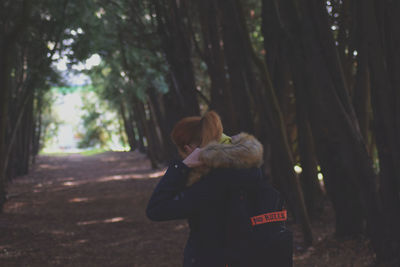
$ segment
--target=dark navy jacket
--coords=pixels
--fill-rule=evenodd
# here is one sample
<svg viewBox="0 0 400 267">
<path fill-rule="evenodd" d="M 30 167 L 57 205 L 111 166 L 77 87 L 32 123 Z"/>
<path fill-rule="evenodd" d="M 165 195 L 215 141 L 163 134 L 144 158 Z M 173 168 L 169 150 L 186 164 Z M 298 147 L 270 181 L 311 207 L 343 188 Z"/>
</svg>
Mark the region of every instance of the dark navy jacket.
<svg viewBox="0 0 400 267">
<path fill-rule="evenodd" d="M 174 161 L 170 165 L 165 174 L 156 187 L 151 197 L 146 211 L 149 218 L 155 221 L 162 221 L 180 219 L 188 219 L 190 230 L 190 234 L 184 252 L 184 267 L 225 267 L 226 259 L 225 251 L 226 215 L 225 217 L 228 189 L 228 185 L 233 183 L 242 184 L 248 184 L 257 183 L 261 178 L 259 168 L 237 169 L 214 169 L 203 177 L 200 181 L 189 187 L 185 185 L 190 168 L 180 161 Z"/>
</svg>

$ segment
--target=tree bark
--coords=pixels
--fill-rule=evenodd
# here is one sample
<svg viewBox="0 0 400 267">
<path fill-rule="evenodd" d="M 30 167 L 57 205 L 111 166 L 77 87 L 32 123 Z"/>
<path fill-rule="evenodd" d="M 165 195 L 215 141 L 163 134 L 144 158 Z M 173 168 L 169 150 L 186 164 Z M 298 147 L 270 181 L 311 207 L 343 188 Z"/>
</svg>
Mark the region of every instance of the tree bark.
<svg viewBox="0 0 400 267">
<path fill-rule="evenodd" d="M 308 246 L 312 244 L 312 234 L 311 227 L 307 211 L 301 186 L 297 176 L 293 169 L 294 163 L 292 152 L 289 143 L 287 135 L 285 122 L 281 110 L 268 70 L 264 63 L 257 57 L 253 50 L 252 58 L 260 71 L 264 87 L 260 94 L 256 98 L 261 99 L 263 103 L 269 103 L 262 109 L 262 114 L 267 114 L 264 120 L 268 121 L 268 130 L 270 136 L 272 151 L 272 175 L 275 177 L 280 177 L 280 181 L 289 200 L 289 205 L 291 205 L 297 220 L 301 223 L 304 236 L 305 245 Z M 273 29 L 269 30 L 269 23 L 274 20 L 270 13 L 270 8 L 274 8 L 274 4 L 270 1 L 263 1 L 262 14 L 263 33 L 268 34 L 268 36 L 275 35 L 279 35 L 279 33 L 275 33 Z M 267 62 L 273 66 L 275 73 L 282 71 L 282 64 L 286 64 L 285 58 L 275 58 L 271 57 L 266 57 Z M 274 45 L 270 45 L 270 41 L 265 36 L 264 40 L 266 49 L 275 49 Z M 246 42 L 251 43 L 248 37 Z M 277 42 L 281 45 L 278 38 Z M 283 68 L 287 71 L 287 68 Z"/>
<path fill-rule="evenodd" d="M 147 102 L 145 106 L 149 114 L 149 119 L 148 123 L 151 137 L 152 137 L 155 156 L 158 162 L 164 162 L 166 161 L 166 157 L 165 153 L 164 144 L 159 124 L 158 119 L 155 114 L 154 107 L 151 102 L 149 97 L 147 97 Z"/>
<path fill-rule="evenodd" d="M 146 148 L 144 143 L 144 139 L 145 135 L 144 132 L 144 128 L 138 113 L 134 104 L 133 104 L 130 110 L 129 115 L 129 120 L 132 125 L 136 126 L 136 132 L 135 137 L 137 134 L 138 139 L 137 140 L 138 148 L 141 153 L 145 153 L 146 152 Z"/>
<path fill-rule="evenodd" d="M 318 172 L 317 168 L 318 164 L 316 158 L 314 142 L 307 112 L 307 107 L 303 105 L 307 100 L 301 98 L 307 97 L 300 92 L 304 92 L 304 83 L 303 79 L 296 70 L 293 70 L 293 74 L 295 75 L 296 87 L 295 93 L 296 97 L 296 108 L 298 145 L 301 167 L 302 168 L 301 179 L 302 186 L 304 193 L 304 197 L 308 212 L 311 218 L 316 218 L 322 213 L 324 204 L 324 198 L 318 178 Z"/>
<path fill-rule="evenodd" d="M 134 151 L 136 149 L 137 145 L 137 144 L 134 131 L 133 128 L 133 126 L 129 120 L 127 119 L 126 112 L 125 104 L 124 104 L 123 100 L 120 100 L 120 112 L 123 122 L 125 132 L 128 138 L 128 142 L 130 147 L 130 151 Z"/>
<path fill-rule="evenodd" d="M 2 38 L 0 40 L 0 213 L 1 211 L 6 199 L 5 198 L 6 190 L 5 192 L 6 178 L 6 167 L 5 163 L 6 157 L 6 140 L 8 120 L 8 107 L 9 85 L 8 87 L 9 79 L 9 62 L 10 54 L 8 50 L 9 46 L 7 38 L 3 38 L 5 34 L 2 34 Z"/>
<path fill-rule="evenodd" d="M 306 79 L 305 91 L 300 93 L 307 95 L 310 118 L 312 130 L 316 143 L 316 149 L 324 174 L 326 187 L 333 204 L 336 214 L 336 232 L 340 235 L 349 235 L 361 232 L 364 218 L 366 216 L 369 228 L 370 237 L 379 257 L 382 256 L 383 241 L 387 235 L 381 207 L 376 182 L 376 176 L 356 119 L 354 111 L 348 100 L 345 82 L 340 80 L 343 76 L 338 68 L 340 62 L 330 62 L 336 58 L 334 51 L 329 51 L 335 47 L 327 42 L 332 38 L 323 39 L 323 42 L 319 42 L 319 37 L 328 35 L 320 33 L 324 27 L 326 32 L 331 33 L 328 25 L 322 14 L 326 12 L 321 2 L 313 1 L 301 1 L 297 7 L 291 2 L 285 2 L 280 8 L 281 17 L 284 22 L 283 25 L 291 44 L 289 50 L 294 61 L 294 66 Z M 318 75 L 314 74 L 318 69 Z"/>
<path fill-rule="evenodd" d="M 377 3 L 369 0 L 363 3 L 361 21 L 363 26 L 362 31 L 366 36 L 368 47 L 368 61 L 370 70 L 372 103 L 377 146 L 379 155 L 380 173 L 381 180 L 380 187 L 386 221 L 390 232 L 383 236 L 379 247 L 380 249 L 378 256 L 384 259 L 389 259 L 398 257 L 397 253 L 400 248 L 400 230 L 397 228 L 400 223 L 400 212 L 392 212 L 400 209 L 400 171 L 398 167 L 400 164 L 400 145 L 398 131 L 398 123 L 396 102 L 399 94 L 399 87 L 396 88 L 395 78 L 390 74 L 396 71 L 389 68 L 396 66 L 391 58 L 399 58 L 399 47 L 395 48 L 396 44 L 399 45 L 399 37 L 393 34 L 396 28 L 395 24 L 385 23 L 385 29 L 379 22 L 383 23 L 387 16 L 394 20 L 399 15 L 395 12 L 400 10 L 398 3 L 390 6 L 393 10 L 389 9 L 385 11 L 385 3 Z M 379 10 L 384 14 L 382 15 L 375 10 Z M 385 45 L 391 49 L 385 50 Z"/>
<path fill-rule="evenodd" d="M 235 0 L 229 0 L 225 1 L 217 1 L 218 13 L 221 19 L 221 26 L 224 51 L 231 89 L 235 110 L 233 114 L 241 128 L 240 130 L 252 133 L 255 132 L 254 124 L 258 119 L 256 113 L 256 108 L 251 90 L 254 80 L 252 76 L 249 64 L 250 57 L 249 59 L 248 49 L 245 45 L 242 39 L 248 33 L 244 31 L 240 22 L 240 15 L 241 15 Z"/>
<path fill-rule="evenodd" d="M 180 1 L 179 4 L 174 0 L 165 0 L 161 1 L 155 0 L 153 2 L 157 15 L 158 31 L 162 39 L 162 45 L 171 73 L 173 84 L 173 95 L 177 98 L 179 107 L 181 111 L 181 117 L 199 115 L 200 111 L 197 96 L 195 82 L 193 67 L 191 56 L 191 47 L 190 38 L 185 21 L 186 14 L 184 13 L 185 9 L 181 6 L 185 3 Z"/>
<path fill-rule="evenodd" d="M 134 98 L 134 114 L 137 114 L 136 119 L 137 122 L 141 125 L 142 125 L 143 133 L 147 143 L 147 147 L 146 151 L 151 163 L 151 167 L 154 169 L 158 168 L 156 152 L 157 150 L 154 138 L 151 132 L 149 123 L 146 117 L 146 113 L 145 110 L 144 105 L 140 100 L 135 97 Z"/>
<path fill-rule="evenodd" d="M 217 2 L 210 0 L 198 1 L 198 9 L 200 20 L 204 51 L 203 53 L 203 57 L 207 66 L 207 70 L 210 77 L 211 85 L 211 103 L 209 108 L 216 111 L 221 117 L 224 127 L 224 132 L 233 134 L 238 132 L 239 130 L 237 123 L 234 116 L 234 109 L 232 95 L 229 82 L 226 77 L 224 51 L 223 52 L 222 40 L 220 32 L 220 26 L 217 11 Z"/>
<path fill-rule="evenodd" d="M 170 111 L 169 107 L 166 109 L 164 101 L 164 95 L 156 91 L 154 87 L 149 90 L 149 96 L 152 101 L 151 101 L 154 111 L 154 113 L 157 118 L 161 133 L 163 142 L 164 149 L 166 154 L 166 159 L 170 159 L 175 157 L 176 149 L 170 137 L 171 127 L 174 124 L 168 125 L 168 114 Z M 171 120 L 174 122 L 176 120 Z"/>
</svg>

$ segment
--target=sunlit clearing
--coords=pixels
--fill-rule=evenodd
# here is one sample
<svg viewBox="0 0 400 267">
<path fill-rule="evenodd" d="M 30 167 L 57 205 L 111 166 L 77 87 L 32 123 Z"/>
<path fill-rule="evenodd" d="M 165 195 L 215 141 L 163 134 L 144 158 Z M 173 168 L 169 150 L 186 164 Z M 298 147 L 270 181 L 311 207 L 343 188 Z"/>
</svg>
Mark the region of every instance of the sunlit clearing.
<svg viewBox="0 0 400 267">
<path fill-rule="evenodd" d="M 103 223 L 111 223 L 120 222 L 126 220 L 122 217 L 116 217 L 112 218 L 103 220 L 96 220 L 88 221 L 78 222 L 77 225 L 89 225 Z"/>
<path fill-rule="evenodd" d="M 298 174 L 300 174 L 302 172 L 302 168 L 298 165 L 295 165 L 294 167 L 294 171 Z"/>
<path fill-rule="evenodd" d="M 45 140 L 45 144 L 41 153 L 47 154 L 64 153 L 80 153 L 84 151 L 102 150 L 101 152 L 110 150 L 115 151 L 124 151 L 128 150 L 127 144 L 123 144 L 120 137 L 121 131 L 121 127 L 117 112 L 110 110 L 106 104 L 99 99 L 91 86 L 57 87 L 53 88 L 53 95 L 55 100 L 51 111 L 52 121 L 49 126 Z M 91 58 L 91 65 L 97 64 L 101 57 L 95 54 Z M 92 132 L 102 132 L 98 136 L 90 137 Z M 94 117 L 93 121 L 86 123 L 88 119 Z M 67 94 L 63 93 L 65 89 Z"/>
<path fill-rule="evenodd" d="M 45 148 L 43 150 L 44 153 L 67 152 L 78 152 L 80 151 L 77 147 L 79 140 L 76 134 L 77 130 L 76 130 L 79 124 L 82 111 L 81 110 L 83 105 L 81 96 L 81 92 L 73 92 L 66 95 L 62 95 L 61 93 L 57 94 L 56 102 L 53 106 L 52 111 L 55 117 L 59 122 L 57 126 L 53 126 L 59 130 L 54 132 L 58 135 L 52 137 L 46 144 Z"/>
<path fill-rule="evenodd" d="M 323 174 L 322 173 L 318 173 L 318 180 L 322 181 L 323 179 Z"/>
<path fill-rule="evenodd" d="M 89 198 L 73 198 L 68 201 L 68 202 L 72 203 L 87 202 L 88 202 Z"/>
</svg>

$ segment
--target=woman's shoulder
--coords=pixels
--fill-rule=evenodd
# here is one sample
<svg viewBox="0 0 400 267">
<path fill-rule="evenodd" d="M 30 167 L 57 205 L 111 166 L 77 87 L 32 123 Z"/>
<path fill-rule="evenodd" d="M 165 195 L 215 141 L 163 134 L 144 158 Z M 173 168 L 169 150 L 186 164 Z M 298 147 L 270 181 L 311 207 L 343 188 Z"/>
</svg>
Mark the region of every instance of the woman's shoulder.
<svg viewBox="0 0 400 267">
<path fill-rule="evenodd" d="M 253 183 L 257 181 L 262 178 L 262 170 L 258 167 L 252 167 L 250 168 L 216 168 L 211 170 L 207 175 L 207 179 L 223 182 L 244 184 L 249 183 Z"/>
</svg>

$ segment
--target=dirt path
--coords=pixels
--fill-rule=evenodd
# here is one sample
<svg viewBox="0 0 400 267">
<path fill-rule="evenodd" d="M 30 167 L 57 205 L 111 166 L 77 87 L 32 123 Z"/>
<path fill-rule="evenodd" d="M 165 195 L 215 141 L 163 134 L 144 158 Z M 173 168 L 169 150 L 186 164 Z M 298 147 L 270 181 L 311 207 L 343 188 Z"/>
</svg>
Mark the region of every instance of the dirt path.
<svg viewBox="0 0 400 267">
<path fill-rule="evenodd" d="M 151 192 L 165 169 L 151 170 L 150 165 L 145 156 L 138 153 L 118 152 L 108 152 L 93 156 L 76 155 L 53 157 L 39 157 L 33 171 L 27 176 L 17 178 L 9 187 L 10 200 L 6 204 L 4 214 L 0 215 L 0 266 L 97 266 L 172 267 L 181 266 L 183 248 L 188 231 L 185 221 L 177 221 L 157 223 L 150 222 L 145 216 L 144 210 Z M 360 255 L 349 254 L 346 259 L 348 247 L 341 247 L 329 238 L 332 233 L 332 223 L 319 222 L 316 228 L 320 248 L 328 246 L 326 250 L 312 248 L 305 252 L 296 250 L 295 261 L 297 266 L 369 266 L 372 256 L 365 257 L 365 253 L 371 253 L 364 246 L 359 249 Z M 300 235 L 293 225 L 296 235 L 296 248 L 300 249 Z M 350 244 L 351 248 L 358 247 L 360 241 Z M 347 263 L 338 263 L 337 259 L 344 258 Z M 362 255 L 365 265 L 358 260 Z"/>
</svg>

